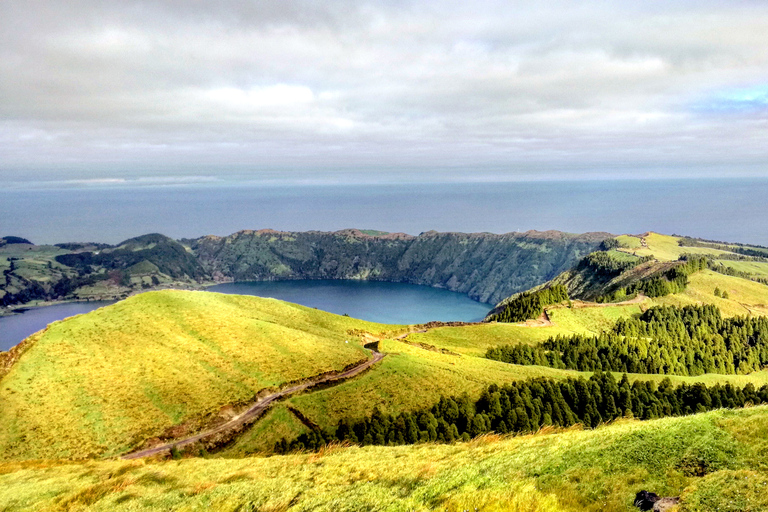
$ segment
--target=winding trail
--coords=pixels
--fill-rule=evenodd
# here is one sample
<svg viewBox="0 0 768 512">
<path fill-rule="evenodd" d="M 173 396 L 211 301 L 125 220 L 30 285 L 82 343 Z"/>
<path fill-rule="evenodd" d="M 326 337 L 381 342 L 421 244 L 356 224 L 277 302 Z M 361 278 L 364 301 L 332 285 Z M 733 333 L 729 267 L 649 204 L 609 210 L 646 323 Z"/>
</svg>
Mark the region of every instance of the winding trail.
<svg viewBox="0 0 768 512">
<path fill-rule="evenodd" d="M 159 454 L 165 452 L 170 452 L 172 448 L 179 448 L 196 442 L 216 434 L 238 427 L 262 414 L 270 405 L 277 400 L 297 392 L 322 384 L 346 380 L 359 374 L 383 359 L 386 355 L 370 347 L 373 358 L 339 374 L 314 378 L 306 382 L 298 384 L 259 399 L 245 411 L 226 422 L 216 427 L 185 438 L 146 449 L 129 453 L 121 456 L 121 459 L 136 459 Z"/>
</svg>

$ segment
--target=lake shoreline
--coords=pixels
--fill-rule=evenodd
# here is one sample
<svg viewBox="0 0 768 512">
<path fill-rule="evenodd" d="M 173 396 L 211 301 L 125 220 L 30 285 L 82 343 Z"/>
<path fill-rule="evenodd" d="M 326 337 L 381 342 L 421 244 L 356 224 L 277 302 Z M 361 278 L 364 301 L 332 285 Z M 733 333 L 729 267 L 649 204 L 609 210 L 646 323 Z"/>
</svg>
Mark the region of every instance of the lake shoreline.
<svg viewBox="0 0 768 512">
<path fill-rule="evenodd" d="M 441 288 L 407 283 L 361 280 L 325 280 L 317 279 L 297 280 L 290 280 L 209 282 L 187 286 L 164 286 L 137 291 L 129 295 L 117 294 L 111 297 L 105 294 L 96 299 L 73 299 L 30 303 L 4 308 L 0 317 L 0 351 L 6 351 L 52 322 L 68 317 L 89 312 L 140 293 L 165 289 L 170 289 L 248 295 L 271 298 L 374 322 L 399 325 L 427 323 L 433 321 L 454 321 L 469 322 L 482 320 L 493 305 L 471 299 L 468 295 Z"/>
</svg>

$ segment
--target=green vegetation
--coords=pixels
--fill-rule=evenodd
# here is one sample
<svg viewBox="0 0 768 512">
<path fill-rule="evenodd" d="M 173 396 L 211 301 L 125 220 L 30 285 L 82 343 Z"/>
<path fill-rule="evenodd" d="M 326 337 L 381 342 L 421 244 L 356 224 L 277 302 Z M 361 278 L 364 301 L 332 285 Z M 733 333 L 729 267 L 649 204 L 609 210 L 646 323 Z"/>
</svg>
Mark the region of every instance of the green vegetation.
<svg viewBox="0 0 768 512">
<path fill-rule="evenodd" d="M 21 244 L 34 245 L 30 241 L 24 238 L 13 236 L 5 236 L 0 239 L 0 247 L 5 246 L 3 245 Z"/>
<path fill-rule="evenodd" d="M 286 405 L 281 403 L 273 407 L 255 424 L 240 435 L 231 443 L 215 454 L 217 457 L 232 458 L 239 458 L 255 453 L 270 453 L 277 442 L 284 438 L 292 438 L 311 431 L 296 416 Z"/>
<path fill-rule="evenodd" d="M 638 265 L 652 260 L 652 256 L 638 257 L 618 251 L 599 251 L 591 253 L 581 260 L 577 266 L 578 269 L 586 269 L 599 276 L 614 277 Z"/>
<path fill-rule="evenodd" d="M 511 345 L 488 349 L 487 358 L 515 364 L 530 364 L 582 370 L 628 371 L 636 373 L 694 375 L 709 373 L 730 374 L 736 373 L 745 374 L 759 370 L 768 364 L 768 317 L 737 317 L 724 319 L 715 305 L 677 307 L 655 307 L 647 310 L 638 318 L 620 319 L 611 331 L 592 337 L 580 335 L 552 338 L 537 346 Z"/>
<path fill-rule="evenodd" d="M 436 329 L 427 333 L 409 335 L 408 339 L 428 340 L 442 347 L 457 348 L 462 332 L 467 329 L 472 344 L 462 356 L 428 349 L 395 340 L 383 340 L 379 349 L 389 355 L 372 370 L 340 385 L 290 398 L 286 403 L 323 430 L 335 428 L 341 420 L 358 421 L 368 418 L 378 409 L 385 414 L 398 415 L 404 412 L 412 413 L 430 407 L 439 401 L 441 397 L 466 392 L 471 400 L 477 400 L 489 385 L 504 385 L 531 378 L 545 378 L 559 380 L 582 377 L 587 379 L 592 373 L 538 366 L 513 365 L 472 356 L 482 345 L 484 331 L 489 331 L 488 343 L 493 339 L 503 339 L 504 327 L 515 333 L 526 329 L 534 335 L 549 328 L 528 328 L 506 324 L 485 324 L 463 327 L 448 327 Z M 755 372 L 748 375 L 733 375 L 669 376 L 673 385 L 703 383 L 709 386 L 729 384 L 742 387 L 748 384 L 758 387 L 768 384 L 768 372 Z M 254 437 L 241 437 L 236 444 L 237 449 L 222 455 L 229 456 L 245 453 L 270 452 L 278 438 L 269 435 L 269 443 Z M 307 431 L 303 426 L 295 430 L 295 418 L 280 428 L 287 439 L 292 439 Z M 630 382 L 651 380 L 658 385 L 665 379 L 664 375 L 628 374 Z M 581 312 L 605 311 L 622 307 L 604 308 L 560 309 L 572 313 L 575 320 Z M 531 342 L 522 337 L 519 342 L 525 344 Z M 621 372 L 613 376 L 620 380 Z"/>
<path fill-rule="evenodd" d="M 394 327 L 369 323 L 271 299 L 200 292 L 148 292 L 98 310 L 53 324 L 27 341 L 27 350 L 0 381 L 0 459 L 22 459 L 60 457 L 77 458 L 120 454 L 150 438 L 163 435 L 171 429 L 182 433 L 216 417 L 224 406 L 251 402 L 258 392 L 318 374 L 342 369 L 369 356 L 356 339 L 347 332 L 353 329 L 376 332 Z"/>
<path fill-rule="evenodd" d="M 675 305 L 679 306 L 701 304 L 715 304 L 724 316 L 735 316 L 748 314 L 757 315 L 768 315 L 768 286 L 742 278 L 715 273 L 710 270 L 703 270 L 689 276 L 689 283 L 684 292 L 653 299 L 652 303 L 658 305 Z M 728 292 L 728 299 L 716 298 L 713 293 L 715 288 Z"/>
<path fill-rule="evenodd" d="M 768 253 L 768 249 L 749 245 L 714 243 L 652 233 L 639 236 L 624 235 L 603 241 L 600 251 L 587 255 L 576 266 L 537 288 L 543 288 L 555 285 L 564 285 L 571 298 L 605 303 L 626 301 L 636 298 L 640 294 L 654 298 L 654 304 L 679 304 L 712 303 L 718 305 L 726 316 L 748 313 L 768 314 Z M 723 295 L 714 298 L 711 287 L 705 295 L 701 290 L 689 290 L 689 284 L 699 280 L 702 273 L 710 274 L 716 273 L 742 279 L 730 282 L 735 289 L 749 289 L 749 298 L 735 297 L 731 289 L 727 290 L 726 301 L 718 301 Z M 748 280 L 762 285 L 762 290 L 746 286 L 742 280 Z M 500 302 L 492 313 L 499 313 L 511 297 Z M 685 269 L 695 264 L 697 268 Z"/>
<path fill-rule="evenodd" d="M 683 263 L 677 264 L 660 274 L 656 274 L 649 277 L 636 280 L 627 286 L 616 289 L 610 294 L 598 297 L 597 302 L 609 302 L 626 299 L 628 297 L 633 297 L 640 293 L 652 298 L 683 292 L 688 284 L 690 275 L 707 268 L 707 258 L 683 256 Z M 619 273 L 625 271 L 620 269 Z"/>
<path fill-rule="evenodd" d="M 543 312 L 545 306 L 562 302 L 569 299 L 565 286 L 556 284 L 550 287 L 540 289 L 533 292 L 525 292 L 518 295 L 505 304 L 503 310 L 489 315 L 485 321 L 509 322 L 512 323 L 538 318 Z"/>
<path fill-rule="evenodd" d="M 412 327 L 373 324 L 273 300 L 193 292 L 152 292 L 52 325 L 12 352 L 0 354 L 0 471 L 0 510 L 371 510 L 514 510 L 523 511 L 630 510 L 634 493 L 641 489 L 683 497 L 680 511 L 761 510 L 768 508 L 764 490 L 768 482 L 768 408 L 761 406 L 656 420 L 660 416 L 677 416 L 768 401 L 768 287 L 758 280 L 765 258 L 760 247 L 693 242 L 651 233 L 638 237 L 573 237 L 557 234 L 493 236 L 427 233 L 420 236 L 348 231 L 336 233 L 244 232 L 233 236 L 176 242 L 154 234 L 117 245 L 67 244 L 56 247 L 0 243 L 0 268 L 7 281 L 0 298 L 27 292 L 37 300 L 204 280 L 213 275 L 236 278 L 317 277 L 418 281 L 460 290 L 479 298 L 540 285 L 501 304 L 510 317 L 530 320 L 525 324 L 497 323 L 435 327 L 394 339 Z M 237 414 L 258 395 L 323 372 L 336 371 L 370 356 L 360 342 L 377 338 L 385 359 L 351 380 L 285 398 L 222 449 L 209 455 L 198 446 L 172 453 L 175 460 L 65 462 L 60 459 L 110 458 L 158 439 L 180 438 Z M 242 458 L 253 453 L 270 454 L 276 449 L 320 448 L 314 453 Z M 635 300 L 615 305 L 586 302 L 602 296 L 621 301 L 636 295 Z M 540 282 L 579 260 L 583 263 L 549 283 Z M 346 444 L 417 444 L 406 446 L 352 446 Z"/>
<path fill-rule="evenodd" d="M 579 423 L 593 428 L 604 422 L 624 416 L 651 419 L 667 416 L 678 416 L 715 409 L 741 407 L 747 404 L 768 403 L 768 384 L 757 390 L 750 384 L 741 389 L 729 385 L 708 387 L 703 384 L 674 386 L 667 378 L 658 387 L 652 382 L 635 381 L 631 386 L 626 373 L 618 384 L 612 374 L 599 372 L 588 379 L 555 380 L 542 378 L 517 382 L 501 387 L 494 384 L 485 389 L 477 402 L 472 401 L 467 394 L 442 399 L 430 408 L 393 415 L 384 414 L 377 408 L 370 417 L 353 423 L 343 418 L 335 428 L 311 430 L 292 440 L 281 439 L 274 448 L 277 453 L 308 449 L 316 450 L 329 443 L 338 441 L 364 445 L 398 445 L 422 442 L 452 442 L 458 440 L 466 441 L 485 433 L 534 432 L 545 426 L 570 426 Z"/>
<path fill-rule="evenodd" d="M 743 261 L 721 260 L 716 260 L 712 266 L 710 266 L 711 269 L 719 272 L 728 274 L 728 268 L 736 272 L 731 275 L 736 275 L 750 279 L 764 279 L 768 278 L 768 262 L 762 261 Z M 718 270 L 717 266 L 724 267 L 724 268 Z"/>
<path fill-rule="evenodd" d="M 281 279 L 356 279 L 416 283 L 457 291 L 484 302 L 495 302 L 511 294 L 528 289 L 567 269 L 580 258 L 597 248 L 607 234 L 576 235 L 554 232 L 495 235 L 488 233 L 473 234 L 428 232 L 415 237 L 399 233 L 392 234 L 370 230 L 346 230 L 330 233 L 316 232 L 292 233 L 264 230 L 242 231 L 226 237 L 207 236 L 196 239 L 176 241 L 159 234 L 144 235 L 117 244 L 69 243 L 47 246 L 0 243 L 0 269 L 6 278 L 0 280 L 0 306 L 60 300 L 124 298 L 133 292 L 169 286 L 195 288 L 223 280 L 254 281 Z"/>
<path fill-rule="evenodd" d="M 153 437 L 170 437 L 198 431 L 221 415 L 232 414 L 262 391 L 329 370 L 342 368 L 368 355 L 348 332 L 404 332 L 400 327 L 372 324 L 274 300 L 195 292 L 163 292 L 144 293 L 109 307 L 54 324 L 25 343 L 26 351 L 1 381 L 0 444 L 5 459 L 106 456 L 127 452 Z M 389 414 L 414 411 L 435 404 L 441 396 L 463 390 L 475 401 L 486 387 L 539 377 L 562 379 L 588 374 L 540 366 L 511 365 L 482 357 L 489 347 L 513 342 L 523 344 L 540 343 L 553 335 L 596 334 L 623 316 L 639 313 L 639 305 L 557 308 L 550 311 L 556 324 L 539 328 L 497 323 L 433 329 L 425 333 L 412 333 L 404 340 L 382 340 L 378 346 L 388 356 L 368 372 L 339 385 L 289 398 L 284 404 L 323 429 L 337 424 L 340 419 L 358 420 L 370 416 L 376 407 Z M 300 435 L 306 427 L 289 409 L 277 409 L 235 441 L 227 456 L 272 449 L 276 436 L 267 442 L 261 433 L 274 432 L 289 438 Z M 763 385 L 768 374 L 758 373 L 731 377 L 704 375 L 695 380 L 681 377 L 672 381 Z M 630 374 L 630 382 L 652 377 Z"/>
<path fill-rule="evenodd" d="M 164 462 L 106 461 L 72 465 L 52 462 L 8 463 L 0 465 L 0 502 L 8 512 L 27 511 L 81 510 L 118 512 L 136 510 L 233 511 L 254 510 L 316 510 L 355 511 L 370 510 L 459 512 L 466 510 L 529 512 L 637 511 L 631 504 L 636 492 L 645 488 L 666 496 L 681 496 L 680 512 L 756 511 L 768 508 L 768 471 L 768 407 L 763 406 L 735 411 L 724 410 L 684 417 L 643 422 L 622 420 L 590 431 L 548 429 L 536 435 L 513 437 L 485 436 L 468 443 L 414 445 L 397 447 L 332 447 L 317 453 L 221 460 L 198 458 Z"/>
<path fill-rule="evenodd" d="M 182 244 L 160 234 L 150 234 L 127 240 L 116 247 L 92 252 L 80 252 L 60 255 L 56 257 L 56 261 L 66 266 L 76 269 L 79 273 L 84 274 L 93 272 L 95 267 L 104 271 L 134 269 L 141 264 L 139 273 L 146 273 L 148 264 L 152 265 L 151 269 L 175 279 L 190 279 L 196 281 L 201 281 L 206 277 L 206 273 L 192 254 L 186 250 Z M 127 277 L 131 274 L 126 272 Z"/>
<path fill-rule="evenodd" d="M 202 284 L 206 275 L 191 253 L 181 244 L 161 235 L 147 235 L 126 241 L 115 247 L 104 244 L 59 244 L 55 246 L 37 246 L 25 244 L 0 245 L 0 260 L 4 279 L 0 283 L 0 306 L 6 306 L 62 300 L 78 300 L 124 298 L 131 292 L 169 284 L 190 286 Z"/>
<path fill-rule="evenodd" d="M 701 255 L 706 254 L 715 256 L 727 253 L 731 251 L 707 247 L 696 247 L 682 246 L 680 237 L 666 235 L 650 232 L 640 236 L 632 236 L 626 235 L 617 237 L 620 245 L 619 250 L 630 253 L 640 257 L 647 256 L 651 256 L 660 261 L 675 261 L 687 254 L 696 254 Z"/>
</svg>

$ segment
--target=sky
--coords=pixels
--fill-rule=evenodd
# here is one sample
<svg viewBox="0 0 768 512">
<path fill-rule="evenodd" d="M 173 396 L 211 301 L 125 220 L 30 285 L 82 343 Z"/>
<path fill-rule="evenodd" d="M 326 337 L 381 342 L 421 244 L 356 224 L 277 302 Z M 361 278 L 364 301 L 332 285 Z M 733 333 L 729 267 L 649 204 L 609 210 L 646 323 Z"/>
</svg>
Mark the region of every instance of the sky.
<svg viewBox="0 0 768 512">
<path fill-rule="evenodd" d="M 726 176 L 768 176 L 768 1 L 533 2 L 495 1 L 219 1 L 3 0 L 0 4 L 0 187 L 40 181 L 57 184 L 182 183 L 237 179 L 320 181 L 331 179 L 402 181 L 419 176 L 447 180 L 492 180 Z"/>
</svg>

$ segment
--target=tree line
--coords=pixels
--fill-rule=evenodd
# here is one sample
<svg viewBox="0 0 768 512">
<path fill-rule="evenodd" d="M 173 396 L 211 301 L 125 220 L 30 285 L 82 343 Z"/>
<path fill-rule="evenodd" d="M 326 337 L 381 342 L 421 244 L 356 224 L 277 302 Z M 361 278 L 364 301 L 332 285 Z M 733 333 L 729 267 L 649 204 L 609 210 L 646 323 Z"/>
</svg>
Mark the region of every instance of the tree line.
<svg viewBox="0 0 768 512">
<path fill-rule="evenodd" d="M 691 257 L 685 255 L 681 258 L 681 262 L 661 274 L 650 278 L 637 281 L 626 287 L 620 288 L 609 294 L 597 298 L 597 302 L 613 302 L 619 299 L 636 295 L 642 293 L 649 297 L 660 297 L 684 291 L 688 284 L 688 276 L 695 272 L 709 268 L 707 257 Z"/>
<path fill-rule="evenodd" d="M 597 251 L 585 256 L 578 264 L 576 268 L 580 270 L 587 269 L 593 274 L 603 277 L 611 278 L 616 276 L 643 263 L 653 260 L 653 256 L 647 256 L 628 259 L 621 259 L 614 257 L 611 253 L 603 251 Z"/>
<path fill-rule="evenodd" d="M 532 292 L 524 292 L 520 294 L 507 303 L 502 311 L 488 317 L 487 321 L 506 322 L 514 323 L 537 318 L 542 314 L 545 306 L 569 300 L 566 287 L 562 285 L 557 284 L 547 288 Z"/>
<path fill-rule="evenodd" d="M 610 371 L 655 374 L 700 375 L 706 373 L 731 374 L 745 374 L 759 370 L 768 364 L 768 317 L 736 317 L 724 319 L 716 305 L 693 305 L 684 307 L 660 306 L 650 308 L 637 318 L 619 319 L 611 330 L 596 336 L 575 335 L 553 337 L 539 345 L 507 345 L 489 349 L 486 354 L 488 358 L 514 364 L 537 365 L 585 371 Z"/>
<path fill-rule="evenodd" d="M 768 278 L 758 276 L 748 272 L 740 271 L 716 261 L 709 261 L 709 269 L 720 274 L 731 276 L 749 280 L 763 284 L 768 286 Z"/>
<path fill-rule="evenodd" d="M 768 384 L 756 389 L 751 383 L 741 388 L 728 384 L 708 387 L 701 383 L 674 386 L 667 377 L 658 386 L 652 381 L 635 381 L 631 385 L 625 373 L 617 383 L 614 374 L 597 371 L 587 381 L 583 378 L 559 380 L 538 378 L 515 382 L 504 386 L 490 385 L 475 402 L 466 394 L 442 398 L 431 407 L 395 415 L 385 414 L 377 408 L 369 418 L 356 421 L 342 419 L 335 428 L 315 429 L 289 441 L 284 438 L 276 444 L 274 450 L 278 453 L 307 449 L 315 450 L 330 442 L 343 441 L 364 445 L 398 445 L 425 442 L 443 442 L 464 441 L 487 432 L 508 433 L 531 433 L 546 425 L 566 427 L 579 423 L 591 428 L 619 417 L 633 417 L 644 420 L 669 416 L 679 416 L 722 408 L 742 407 L 748 404 L 768 403 Z"/>
<path fill-rule="evenodd" d="M 684 237 L 677 242 L 682 247 L 703 247 L 715 249 L 727 252 L 735 253 L 754 258 L 759 261 L 765 261 L 768 256 L 768 247 L 757 245 L 745 244 L 731 245 L 724 242 L 703 240 Z"/>
</svg>

